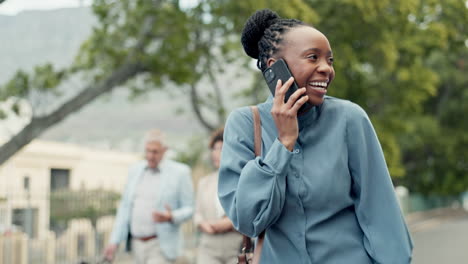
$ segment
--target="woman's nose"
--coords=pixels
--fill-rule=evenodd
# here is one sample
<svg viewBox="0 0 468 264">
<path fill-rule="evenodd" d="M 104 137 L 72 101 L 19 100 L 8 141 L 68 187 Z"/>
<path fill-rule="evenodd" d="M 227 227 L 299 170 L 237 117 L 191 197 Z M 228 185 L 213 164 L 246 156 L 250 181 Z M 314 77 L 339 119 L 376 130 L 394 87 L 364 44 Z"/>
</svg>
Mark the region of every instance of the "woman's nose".
<svg viewBox="0 0 468 264">
<path fill-rule="evenodd" d="M 320 64 L 317 70 L 319 72 L 327 75 L 327 76 L 332 73 L 333 69 L 333 68 L 330 64 L 323 62 L 325 63 L 320 63 Z"/>
<path fill-rule="evenodd" d="M 318 69 L 318 72 L 325 74 L 327 74 L 327 76 L 332 73 L 333 69 L 332 64 L 331 66 L 328 62 L 322 61 L 319 65 L 317 71 Z"/>
</svg>

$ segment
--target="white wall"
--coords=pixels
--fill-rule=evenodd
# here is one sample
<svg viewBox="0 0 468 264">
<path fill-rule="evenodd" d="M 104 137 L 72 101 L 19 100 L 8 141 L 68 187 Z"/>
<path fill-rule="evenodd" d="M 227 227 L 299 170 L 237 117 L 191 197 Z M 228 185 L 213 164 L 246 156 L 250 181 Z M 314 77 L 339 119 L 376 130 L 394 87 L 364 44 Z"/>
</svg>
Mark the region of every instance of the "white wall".
<svg viewBox="0 0 468 264">
<path fill-rule="evenodd" d="M 0 223 L 0 225 L 11 224 L 12 210 L 16 208 L 26 208 L 28 204 L 27 193 L 23 186 L 24 176 L 30 176 L 30 198 L 29 203 L 31 207 L 38 208 L 38 237 L 45 236 L 49 223 L 49 202 L 48 198 L 50 190 L 50 172 L 51 168 L 64 169 L 70 169 L 70 188 L 74 190 L 87 189 L 103 189 L 121 192 L 126 181 L 129 166 L 140 158 L 139 154 L 96 150 L 70 144 L 42 141 L 34 141 L 0 167 L 0 198 L 6 198 L 7 216 L 8 223 Z"/>
</svg>

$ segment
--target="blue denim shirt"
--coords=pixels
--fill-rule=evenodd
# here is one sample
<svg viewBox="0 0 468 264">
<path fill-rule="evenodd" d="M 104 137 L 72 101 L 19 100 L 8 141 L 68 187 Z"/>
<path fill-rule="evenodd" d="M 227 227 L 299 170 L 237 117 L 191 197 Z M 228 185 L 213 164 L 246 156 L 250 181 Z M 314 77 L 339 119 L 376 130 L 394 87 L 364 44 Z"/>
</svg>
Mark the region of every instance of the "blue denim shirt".
<svg viewBox="0 0 468 264">
<path fill-rule="evenodd" d="M 237 109 L 230 114 L 225 129 L 218 193 L 222 205 L 237 230 L 253 238 L 266 229 L 266 234 L 260 263 L 322 264 L 411 263 L 412 242 L 398 204 L 380 144 L 368 116 L 359 106 L 351 102 L 327 96 L 324 103 L 299 117 L 299 137 L 292 152 L 288 151 L 278 140 L 277 130 L 271 114 L 272 98 L 259 106 L 262 124 L 262 156 L 254 158 L 252 113 L 248 107 Z"/>
</svg>

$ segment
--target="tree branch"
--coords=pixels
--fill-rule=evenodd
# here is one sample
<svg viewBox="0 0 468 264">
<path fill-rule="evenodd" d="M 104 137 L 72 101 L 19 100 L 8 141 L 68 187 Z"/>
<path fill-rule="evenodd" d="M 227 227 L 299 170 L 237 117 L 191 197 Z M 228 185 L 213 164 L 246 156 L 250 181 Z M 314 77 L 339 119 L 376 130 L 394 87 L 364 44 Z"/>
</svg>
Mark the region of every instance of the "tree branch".
<svg viewBox="0 0 468 264">
<path fill-rule="evenodd" d="M 100 82 L 95 86 L 90 86 L 74 97 L 46 116 L 35 118 L 18 133 L 7 142 L 0 147 L 0 165 L 2 164 L 23 147 L 29 143 L 51 126 L 61 121 L 70 114 L 80 109 L 85 105 L 92 101 L 99 96 L 110 91 L 136 75 L 144 69 L 139 63 L 128 63 L 123 65 L 118 69 L 108 78 Z"/>
<path fill-rule="evenodd" d="M 220 124 L 224 123 L 225 119 L 224 112 L 224 105 L 222 100 L 221 89 L 218 81 L 214 75 L 212 71 L 211 64 L 210 64 L 208 72 L 208 75 L 212 84 L 216 100 L 216 113 L 218 117 L 218 120 Z"/>
<path fill-rule="evenodd" d="M 31 122 L 27 125 L 7 142 L 0 147 L 0 166 L 23 147 L 28 144 L 50 127 L 66 118 L 70 114 L 80 109 L 85 105 L 89 103 L 99 96 L 110 91 L 135 76 L 139 73 L 145 71 L 147 67 L 138 61 L 138 56 L 144 49 L 147 43 L 151 38 L 152 25 L 155 19 L 154 16 L 149 16 L 144 21 L 139 39 L 134 49 L 129 54 L 122 65 L 118 68 L 107 78 L 101 81 L 95 86 L 90 85 L 82 91 L 52 112 L 44 116 L 32 118 Z"/>
<path fill-rule="evenodd" d="M 201 112 L 198 96 L 195 84 L 191 84 L 191 88 L 190 95 L 192 108 L 195 113 L 196 116 L 200 123 L 209 131 L 213 131 L 215 128 L 215 126 L 209 123 L 203 116 Z"/>
</svg>

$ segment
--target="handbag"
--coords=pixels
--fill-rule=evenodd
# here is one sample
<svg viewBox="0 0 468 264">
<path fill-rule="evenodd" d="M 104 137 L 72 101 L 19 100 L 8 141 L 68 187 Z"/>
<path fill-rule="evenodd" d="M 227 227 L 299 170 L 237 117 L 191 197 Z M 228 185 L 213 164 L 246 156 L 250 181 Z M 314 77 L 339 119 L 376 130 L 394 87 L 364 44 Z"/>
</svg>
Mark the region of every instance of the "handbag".
<svg viewBox="0 0 468 264">
<path fill-rule="evenodd" d="M 240 254 L 238 256 L 238 264 L 260 264 L 260 258 L 264 240 L 265 232 L 266 231 L 262 231 L 258 237 L 254 248 L 250 237 L 243 235 L 242 249 Z M 253 115 L 254 127 L 254 148 L 256 157 L 261 155 L 261 121 L 259 111 L 257 106 L 250 106 Z"/>
</svg>

